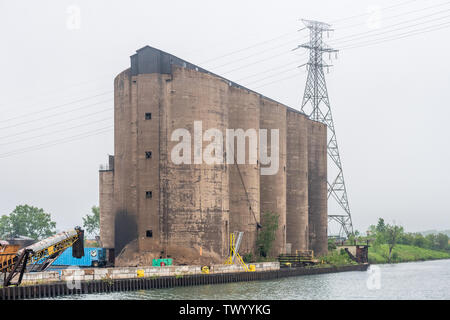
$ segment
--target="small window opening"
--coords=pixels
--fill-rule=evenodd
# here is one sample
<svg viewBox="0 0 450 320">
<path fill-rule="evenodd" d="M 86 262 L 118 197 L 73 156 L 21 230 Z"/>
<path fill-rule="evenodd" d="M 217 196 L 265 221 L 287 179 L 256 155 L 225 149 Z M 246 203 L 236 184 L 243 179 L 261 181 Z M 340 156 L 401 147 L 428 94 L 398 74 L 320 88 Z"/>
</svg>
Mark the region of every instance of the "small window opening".
<svg viewBox="0 0 450 320">
<path fill-rule="evenodd" d="M 152 114 L 150 113 L 145 113 L 145 119 L 147 120 L 151 120 L 152 118 Z"/>
<path fill-rule="evenodd" d="M 147 230 L 146 233 L 146 237 L 147 237 L 151 238 L 152 236 L 152 230 Z"/>
<path fill-rule="evenodd" d="M 145 153 L 146 159 L 148 159 L 152 158 L 152 152 L 150 151 L 146 151 Z"/>
<path fill-rule="evenodd" d="M 146 191 L 146 198 L 152 198 L 152 191 Z"/>
</svg>

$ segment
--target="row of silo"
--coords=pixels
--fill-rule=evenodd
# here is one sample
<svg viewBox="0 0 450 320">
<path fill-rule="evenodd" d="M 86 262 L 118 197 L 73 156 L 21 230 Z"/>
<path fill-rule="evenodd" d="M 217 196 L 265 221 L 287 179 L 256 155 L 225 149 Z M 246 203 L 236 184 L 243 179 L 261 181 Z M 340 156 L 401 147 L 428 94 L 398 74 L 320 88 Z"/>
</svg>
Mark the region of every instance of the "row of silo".
<svg viewBox="0 0 450 320">
<path fill-rule="evenodd" d="M 271 254 L 293 253 L 297 250 L 313 249 L 318 255 L 327 251 L 326 140 L 326 126 L 310 120 L 301 113 L 154 48 L 145 47 L 132 57 L 132 67 L 117 76 L 115 82 L 115 164 L 112 176 L 101 176 L 101 214 L 111 216 L 100 220 L 109 225 L 103 229 L 113 230 L 116 253 L 132 240 L 137 239 L 139 252 L 156 251 L 164 256 L 168 247 L 178 246 L 214 252 L 223 257 L 228 253 L 229 232 L 244 231 L 240 253 L 256 253 L 256 240 L 264 225 L 261 213 L 272 212 L 280 216 Z M 268 153 L 272 155 L 270 129 L 279 130 L 278 169 L 275 174 L 261 175 L 262 164 L 258 155 L 257 163 L 249 163 L 249 139 L 246 139 L 245 164 L 208 164 L 203 161 L 196 163 L 194 124 L 200 120 L 202 125 L 201 132 L 214 128 L 225 133 L 227 129 L 257 130 L 268 129 Z M 172 133 L 181 127 L 192 134 L 190 145 L 192 153 L 190 164 L 175 164 L 171 161 L 172 151 L 179 141 L 172 141 Z M 210 142 L 204 142 L 201 147 L 203 153 Z M 113 198 L 112 209 L 104 203 Z M 223 157 L 225 163 L 227 155 L 224 144 Z"/>
</svg>

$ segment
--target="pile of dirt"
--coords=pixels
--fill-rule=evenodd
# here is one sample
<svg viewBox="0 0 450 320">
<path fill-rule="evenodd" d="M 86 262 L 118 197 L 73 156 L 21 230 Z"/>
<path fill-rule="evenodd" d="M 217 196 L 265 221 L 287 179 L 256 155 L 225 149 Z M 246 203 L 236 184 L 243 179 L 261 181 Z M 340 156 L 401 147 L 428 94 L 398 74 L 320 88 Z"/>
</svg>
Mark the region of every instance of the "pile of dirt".
<svg viewBox="0 0 450 320">
<path fill-rule="evenodd" d="M 115 266 L 120 267 L 152 266 L 152 259 L 163 258 L 172 258 L 175 265 L 206 265 L 219 264 L 224 262 L 224 258 L 217 254 L 217 253 L 206 250 L 199 247 L 188 247 L 172 245 L 167 246 L 163 254 L 161 253 L 164 249 L 159 246 L 156 246 L 144 252 L 139 252 L 137 240 L 134 240 L 125 246 L 115 260 Z"/>
</svg>

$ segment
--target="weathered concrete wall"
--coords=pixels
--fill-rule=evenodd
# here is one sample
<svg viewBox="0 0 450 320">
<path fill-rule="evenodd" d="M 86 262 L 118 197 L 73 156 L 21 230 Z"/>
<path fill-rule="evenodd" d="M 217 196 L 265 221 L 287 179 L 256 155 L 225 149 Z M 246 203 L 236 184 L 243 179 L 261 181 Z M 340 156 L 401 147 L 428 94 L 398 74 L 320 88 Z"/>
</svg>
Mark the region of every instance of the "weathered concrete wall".
<svg viewBox="0 0 450 320">
<path fill-rule="evenodd" d="M 223 257 L 227 252 L 227 227 L 229 220 L 228 174 L 225 164 L 208 164 L 200 158 L 200 163 L 196 163 L 196 156 L 201 155 L 194 148 L 194 121 L 202 121 L 202 133 L 209 129 L 217 129 L 223 133 L 228 125 L 227 91 L 229 86 L 224 82 L 210 75 L 192 70 L 174 66 L 172 70 L 173 75 L 171 81 L 166 82 L 168 95 L 166 107 L 163 112 L 165 119 L 165 128 L 164 136 L 161 141 L 163 145 L 167 142 L 167 148 L 164 152 L 168 155 L 179 141 L 170 141 L 172 133 L 177 129 L 187 129 L 191 135 L 192 164 L 174 164 L 170 157 L 165 163 L 161 163 L 161 169 L 164 173 L 162 184 L 164 201 L 161 211 L 162 217 L 167 217 L 163 229 L 169 245 L 177 245 L 198 248 L 200 254 L 204 250 L 214 252 Z M 209 142 L 203 142 L 201 149 L 204 157 Z"/>
<path fill-rule="evenodd" d="M 115 153 L 114 182 L 115 248 L 116 255 L 119 254 L 126 244 L 137 238 L 137 206 L 138 200 L 136 187 L 137 183 L 136 159 L 137 153 L 136 103 L 136 85 L 132 86 L 132 82 L 129 69 L 121 73 L 115 78 L 114 85 L 114 149 Z"/>
<path fill-rule="evenodd" d="M 228 94 L 229 98 L 228 105 L 229 119 L 228 128 L 233 129 L 241 129 L 249 135 L 245 142 L 245 164 L 229 165 L 230 220 L 230 232 L 240 231 L 244 232 L 242 242 L 239 250 L 241 254 L 250 253 L 255 254 L 256 250 L 257 228 L 257 223 L 260 223 L 260 186 L 259 155 L 256 155 L 256 163 L 252 164 L 249 163 L 250 149 L 251 140 L 253 139 L 257 149 L 260 112 L 260 97 L 254 93 L 243 90 L 233 87 L 229 87 Z M 237 153 L 238 139 L 234 139 L 234 153 L 236 160 L 236 164 L 239 156 Z M 254 140 L 251 134 L 252 129 L 256 135 Z M 230 140 L 225 143 L 230 144 Z"/>
<path fill-rule="evenodd" d="M 287 138 L 286 183 L 287 187 L 286 194 L 286 242 L 291 244 L 291 254 L 295 254 L 296 250 L 307 250 L 309 241 L 308 230 L 308 129 L 306 116 L 288 110 L 287 115 Z"/>
<path fill-rule="evenodd" d="M 39 284 L 44 283 L 57 282 L 61 280 L 61 275 L 59 272 L 55 271 L 45 271 L 43 272 L 28 272 L 23 274 L 22 283 L 20 284 L 25 285 Z M 17 281 L 18 276 L 17 276 L 12 280 Z"/>
<path fill-rule="evenodd" d="M 160 152 L 161 130 L 160 126 L 162 121 L 160 109 L 164 107 L 165 99 L 165 85 L 168 75 L 154 74 L 142 74 L 132 77 L 134 86 L 136 86 L 136 103 L 137 149 L 136 185 L 138 198 L 137 217 L 138 247 L 138 251 L 149 251 L 160 245 L 162 236 L 159 211 L 161 195 L 160 190 Z M 146 113 L 151 113 L 151 119 L 146 119 Z M 151 152 L 151 156 L 147 156 L 147 152 Z"/>
<path fill-rule="evenodd" d="M 308 121 L 308 182 L 309 222 L 309 241 L 310 249 L 314 250 L 315 255 L 321 255 L 326 254 L 328 250 L 327 235 L 327 156 L 327 130 L 326 126 L 318 122 Z"/>
<path fill-rule="evenodd" d="M 99 197 L 100 219 L 100 239 L 102 247 L 107 248 L 114 248 L 114 206 L 114 171 L 99 171 Z"/>
<path fill-rule="evenodd" d="M 272 250 L 271 255 L 274 256 L 285 253 L 286 239 L 286 111 L 286 107 L 271 101 L 262 100 L 260 106 L 260 129 L 267 129 L 268 149 L 268 154 L 271 155 L 271 129 L 279 129 L 279 167 L 277 173 L 272 175 L 261 175 L 260 180 L 261 186 L 260 201 L 261 213 L 270 212 L 274 213 L 278 215 L 278 228 Z M 264 220 L 262 220 L 262 225 L 264 229 Z"/>
<path fill-rule="evenodd" d="M 109 279 L 134 279 L 144 277 L 180 276 L 185 275 L 202 274 L 201 270 L 202 266 L 198 265 L 187 265 L 185 266 L 165 266 L 161 267 L 145 266 L 132 267 L 112 268 L 102 268 L 64 269 L 59 272 L 55 271 L 25 273 L 23 277 L 22 284 L 27 285 L 65 281 L 69 282 L 76 281 L 108 280 Z M 246 272 L 241 265 L 210 265 L 210 274 L 237 273 Z M 261 263 L 253 263 L 256 272 L 279 270 L 280 266 L 278 262 L 265 262 Z"/>
</svg>

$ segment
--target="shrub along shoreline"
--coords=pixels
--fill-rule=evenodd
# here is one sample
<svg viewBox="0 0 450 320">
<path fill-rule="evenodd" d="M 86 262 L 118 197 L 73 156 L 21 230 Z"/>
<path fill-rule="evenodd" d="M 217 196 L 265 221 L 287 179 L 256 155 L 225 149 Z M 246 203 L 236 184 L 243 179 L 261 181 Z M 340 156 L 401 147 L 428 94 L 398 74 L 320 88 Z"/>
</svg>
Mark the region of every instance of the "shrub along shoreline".
<svg viewBox="0 0 450 320">
<path fill-rule="evenodd" d="M 391 263 L 399 263 L 419 261 L 450 259 L 450 252 L 429 249 L 421 248 L 416 246 L 399 244 L 393 248 L 391 258 Z M 328 255 L 322 256 L 317 258 L 321 263 L 312 267 L 316 268 L 329 267 L 336 267 L 352 265 L 356 265 L 359 264 L 350 259 L 347 253 L 338 249 L 330 249 Z M 379 244 L 369 246 L 369 264 L 387 264 L 388 263 L 389 248 L 387 244 Z"/>
</svg>

